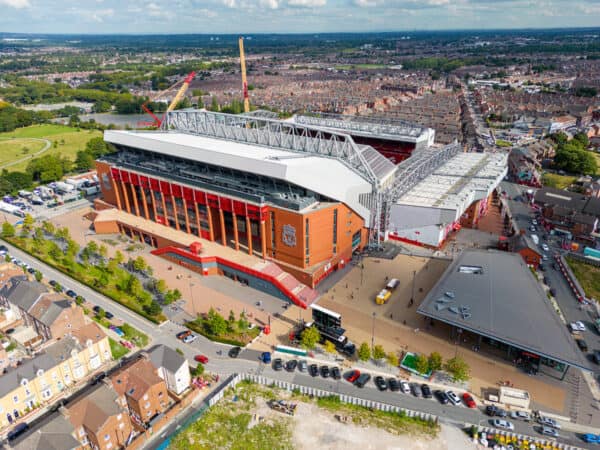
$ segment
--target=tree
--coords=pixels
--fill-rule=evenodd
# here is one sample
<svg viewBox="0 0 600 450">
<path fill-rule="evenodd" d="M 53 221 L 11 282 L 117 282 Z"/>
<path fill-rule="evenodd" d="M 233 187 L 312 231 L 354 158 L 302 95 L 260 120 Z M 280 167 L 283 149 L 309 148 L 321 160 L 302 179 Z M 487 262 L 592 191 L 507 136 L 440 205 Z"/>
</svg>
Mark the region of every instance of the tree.
<svg viewBox="0 0 600 450">
<path fill-rule="evenodd" d="M 43 230 L 39 227 L 34 230 L 33 239 L 34 241 L 41 242 L 44 240 L 44 235 Z"/>
<path fill-rule="evenodd" d="M 50 234 L 54 234 L 55 232 L 55 227 L 53 223 L 49 221 L 44 221 L 42 224 L 42 228 L 45 233 Z"/>
<path fill-rule="evenodd" d="M 242 311 L 239 316 L 238 323 L 237 322 L 239 331 L 240 330 L 244 330 L 248 328 L 249 324 L 246 315 L 244 311 Z"/>
<path fill-rule="evenodd" d="M 302 332 L 301 341 L 301 346 L 308 350 L 314 349 L 317 343 L 319 342 L 321 338 L 319 330 L 313 326 L 308 328 L 307 328 Z"/>
<path fill-rule="evenodd" d="M 110 259 L 108 262 L 107 267 L 107 271 L 112 274 L 116 273 L 117 269 L 118 271 L 118 266 L 116 260 L 114 259 Z"/>
<path fill-rule="evenodd" d="M 88 242 L 87 246 L 86 244 L 86 248 L 90 253 L 94 254 L 97 254 L 98 250 L 98 246 L 96 242 L 92 240 L 93 241 Z"/>
<path fill-rule="evenodd" d="M 337 350 L 335 344 L 329 340 L 325 342 L 324 348 L 327 353 L 335 354 Z"/>
<path fill-rule="evenodd" d="M 24 230 L 27 230 L 25 231 L 30 232 L 35 222 L 34 218 L 29 214 L 28 215 L 27 213 L 23 219 L 23 223 L 22 225 Z"/>
<path fill-rule="evenodd" d="M 449 359 L 444 365 L 444 369 L 453 376 L 453 381 L 467 381 L 470 377 L 470 369 L 468 365 L 461 357 L 457 355 L 453 358 Z"/>
<path fill-rule="evenodd" d="M 216 336 L 221 336 L 227 332 L 227 323 L 225 319 L 218 313 L 214 310 L 215 309 L 211 307 L 207 315 L 206 324 L 209 332 Z"/>
<path fill-rule="evenodd" d="M 385 351 L 381 345 L 375 345 L 373 349 L 373 357 L 375 360 L 379 360 L 385 358 L 386 354 Z"/>
<path fill-rule="evenodd" d="M 41 282 L 43 278 L 43 274 L 38 270 L 37 269 L 34 273 L 35 280 L 38 282 Z"/>
<path fill-rule="evenodd" d="M 105 310 L 102 308 L 100 306 L 96 312 L 96 316 L 98 319 L 102 319 L 105 318 L 106 314 Z"/>
<path fill-rule="evenodd" d="M 7 262 L 11 262 L 11 258 L 10 254 L 7 253 L 4 258 L 4 261 Z"/>
<path fill-rule="evenodd" d="M 11 224 L 9 222 L 5 221 L 2 226 L 2 236 L 3 238 L 7 238 L 14 237 L 15 235 L 15 227 Z"/>
<path fill-rule="evenodd" d="M 423 355 L 417 355 L 415 359 L 415 368 L 418 372 L 422 374 L 426 374 L 429 373 L 430 368 L 429 367 L 429 362 L 427 357 Z"/>
<path fill-rule="evenodd" d="M 81 171 L 85 171 L 89 170 L 94 167 L 94 159 L 92 155 L 86 151 L 81 150 L 77 152 L 75 162 L 75 166 L 77 170 Z"/>
<path fill-rule="evenodd" d="M 365 342 L 363 342 L 360 346 L 358 352 L 358 356 L 359 360 L 363 361 L 367 361 L 370 359 L 371 355 L 371 350 L 369 345 Z"/>
<path fill-rule="evenodd" d="M 117 264 L 122 264 L 124 260 L 124 256 L 121 251 L 117 250 L 115 254 L 113 259 L 115 260 Z"/>
<path fill-rule="evenodd" d="M 391 352 L 387 354 L 387 362 L 393 367 L 398 367 L 399 363 L 399 359 L 396 353 L 392 352 Z"/>
<path fill-rule="evenodd" d="M 160 294 L 164 294 L 164 293 L 167 289 L 166 281 L 163 279 L 161 279 L 156 282 L 155 287 L 156 292 Z"/>
<path fill-rule="evenodd" d="M 440 370 L 442 367 L 442 355 L 437 352 L 432 352 L 429 356 L 428 361 L 428 365 L 430 370 L 435 371 Z"/>
<path fill-rule="evenodd" d="M 63 288 L 60 283 L 56 282 L 54 286 L 54 290 L 57 292 L 62 292 Z"/>
<path fill-rule="evenodd" d="M 108 252 L 107 247 L 103 244 L 99 246 L 98 253 L 104 258 L 106 257 Z"/>
<path fill-rule="evenodd" d="M 579 143 L 580 143 L 583 148 L 587 148 L 589 145 L 589 139 L 587 134 L 583 132 L 577 132 L 573 137 L 573 139 Z"/>
<path fill-rule="evenodd" d="M 65 241 L 70 238 L 70 234 L 68 228 L 64 227 L 63 227 L 56 230 L 55 235 L 57 238 Z"/>
<path fill-rule="evenodd" d="M 54 242 L 50 242 L 50 247 L 48 251 L 48 255 L 54 260 L 57 261 L 62 257 L 63 253 L 62 249 Z"/>
<path fill-rule="evenodd" d="M 146 262 L 142 256 L 139 256 L 133 261 L 132 266 L 135 271 L 140 272 L 144 271 L 147 265 Z"/>
<path fill-rule="evenodd" d="M 232 324 L 236 321 L 236 317 L 234 311 L 232 310 L 230 310 L 228 320 L 229 323 Z"/>
<path fill-rule="evenodd" d="M 161 313 L 162 309 L 160 304 L 154 300 L 152 302 L 148 304 L 143 307 L 144 310 L 148 315 L 155 316 Z"/>
<path fill-rule="evenodd" d="M 218 112 L 219 110 L 219 105 L 217 101 L 216 97 L 213 96 L 211 101 L 211 105 L 210 110 L 214 112 Z"/>
<path fill-rule="evenodd" d="M 193 369 L 191 371 L 192 376 L 197 377 L 203 375 L 205 369 L 204 368 L 203 364 L 199 363 L 198 363 L 196 367 Z"/>
</svg>

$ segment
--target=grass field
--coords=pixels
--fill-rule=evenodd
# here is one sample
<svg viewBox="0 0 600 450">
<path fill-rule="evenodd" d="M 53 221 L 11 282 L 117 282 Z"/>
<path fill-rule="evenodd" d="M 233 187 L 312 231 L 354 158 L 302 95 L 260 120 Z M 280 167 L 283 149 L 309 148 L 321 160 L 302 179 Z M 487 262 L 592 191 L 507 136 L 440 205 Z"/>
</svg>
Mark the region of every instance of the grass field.
<svg viewBox="0 0 600 450">
<path fill-rule="evenodd" d="M 577 177 L 571 176 L 560 175 L 551 173 L 544 173 L 542 176 L 542 184 L 547 187 L 551 187 L 559 189 L 564 189 L 571 185 L 572 183 L 576 181 Z"/>
<path fill-rule="evenodd" d="M 47 124 L 42 124 L 18 129 L 11 132 L 0 133 L 0 165 L 19 159 L 42 149 L 45 143 L 39 141 L 33 141 L 29 138 L 46 139 L 52 142 L 51 148 L 46 151 L 44 155 L 54 154 L 64 156 L 70 159 L 74 160 L 78 151 L 84 149 L 87 142 L 92 138 L 103 135 L 100 131 L 94 130 L 81 130 L 61 125 Z M 9 171 L 24 170 L 28 164 L 28 160 L 7 168 Z M 27 147 L 31 149 L 28 153 L 23 153 L 23 147 Z"/>
<path fill-rule="evenodd" d="M 587 297 L 590 298 L 594 298 L 600 302 L 600 267 L 593 266 L 567 257 L 566 259 L 571 269 L 577 278 Z"/>
</svg>

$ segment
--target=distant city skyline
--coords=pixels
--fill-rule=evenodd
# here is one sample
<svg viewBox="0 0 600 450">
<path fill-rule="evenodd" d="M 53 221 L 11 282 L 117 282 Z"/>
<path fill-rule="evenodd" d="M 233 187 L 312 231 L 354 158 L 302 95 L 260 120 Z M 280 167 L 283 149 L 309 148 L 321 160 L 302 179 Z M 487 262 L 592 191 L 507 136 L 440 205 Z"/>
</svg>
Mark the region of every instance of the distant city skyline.
<svg viewBox="0 0 600 450">
<path fill-rule="evenodd" d="M 0 0 L 0 32 L 70 34 L 137 34 L 159 33 L 163 34 L 192 33 L 236 34 L 241 33 L 291 33 L 358 32 L 432 30 L 593 27 L 600 26 L 600 0 L 327 0 L 172 0 L 168 2 L 100 0 Z"/>
</svg>

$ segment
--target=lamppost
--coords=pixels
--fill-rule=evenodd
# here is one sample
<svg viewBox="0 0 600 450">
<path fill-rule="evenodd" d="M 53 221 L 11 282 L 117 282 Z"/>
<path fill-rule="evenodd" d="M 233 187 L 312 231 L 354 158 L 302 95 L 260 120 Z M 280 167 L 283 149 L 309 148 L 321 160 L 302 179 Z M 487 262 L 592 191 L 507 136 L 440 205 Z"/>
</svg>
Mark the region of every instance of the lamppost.
<svg viewBox="0 0 600 450">
<path fill-rule="evenodd" d="M 412 289 L 412 293 L 411 298 L 409 304 L 411 307 L 414 302 L 415 292 L 415 288 L 416 270 L 413 270 Z"/>
<path fill-rule="evenodd" d="M 371 347 L 371 351 L 373 351 L 374 347 L 374 338 L 375 324 L 375 320 L 376 314 L 374 311 L 372 314 L 372 338 Z"/>
<path fill-rule="evenodd" d="M 192 289 L 195 284 L 190 281 L 189 284 L 190 291 L 190 295 L 192 306 L 192 310 L 194 318 L 194 321 L 197 317 L 195 305 L 193 293 L 193 289 Z"/>
</svg>

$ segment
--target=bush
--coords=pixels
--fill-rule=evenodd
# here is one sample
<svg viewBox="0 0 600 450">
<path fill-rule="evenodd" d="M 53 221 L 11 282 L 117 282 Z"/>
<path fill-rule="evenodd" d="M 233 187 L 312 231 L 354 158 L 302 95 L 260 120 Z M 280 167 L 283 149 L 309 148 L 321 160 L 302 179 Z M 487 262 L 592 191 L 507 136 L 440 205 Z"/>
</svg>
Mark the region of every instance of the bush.
<svg viewBox="0 0 600 450">
<path fill-rule="evenodd" d="M 442 367 L 443 360 L 441 355 L 437 352 L 433 352 L 429 355 L 428 362 L 429 370 L 434 371 L 440 370 Z"/>
<path fill-rule="evenodd" d="M 204 364 L 198 363 L 196 367 L 193 369 L 191 369 L 191 372 L 192 376 L 196 377 L 200 376 L 204 373 L 205 369 L 203 365 Z"/>
<path fill-rule="evenodd" d="M 359 360 L 364 361 L 370 360 L 369 359 L 371 355 L 371 351 L 369 346 L 368 343 L 364 342 L 360 345 L 358 352 L 358 356 Z"/>
<path fill-rule="evenodd" d="M 452 375 L 454 381 L 465 381 L 469 379 L 470 375 L 470 369 L 468 365 L 460 356 L 455 356 L 457 357 L 452 358 L 445 363 L 444 369 Z"/>
<path fill-rule="evenodd" d="M 415 358 L 415 368 L 419 373 L 423 374 L 427 374 L 430 370 L 428 358 L 423 355 L 417 355 Z"/>
<path fill-rule="evenodd" d="M 386 357 L 386 355 L 385 351 L 381 345 L 375 345 L 373 349 L 373 358 L 377 360 L 378 360 L 382 359 Z"/>
<path fill-rule="evenodd" d="M 314 326 L 304 330 L 302 334 L 301 341 L 301 346 L 306 349 L 314 349 L 317 343 L 319 342 L 321 338 L 319 330 Z"/>
</svg>

